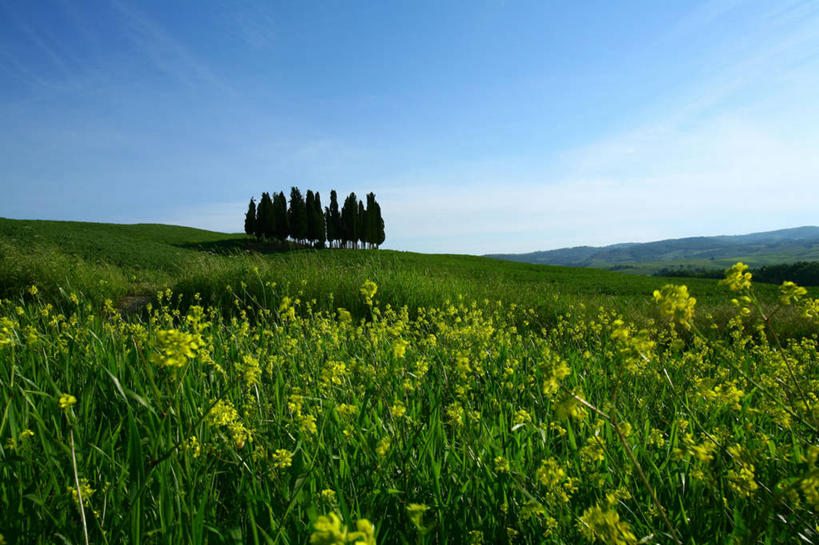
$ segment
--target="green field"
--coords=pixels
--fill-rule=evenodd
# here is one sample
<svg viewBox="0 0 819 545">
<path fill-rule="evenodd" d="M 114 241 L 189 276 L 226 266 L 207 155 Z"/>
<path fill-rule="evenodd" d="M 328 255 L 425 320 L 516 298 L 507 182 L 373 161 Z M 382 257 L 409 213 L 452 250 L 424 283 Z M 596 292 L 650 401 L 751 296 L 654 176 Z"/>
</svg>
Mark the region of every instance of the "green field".
<svg viewBox="0 0 819 545">
<path fill-rule="evenodd" d="M 640 324 L 659 317 L 651 298 L 652 292 L 668 282 L 680 283 L 678 279 L 652 278 L 584 268 L 534 265 L 463 255 L 435 255 L 393 251 L 333 250 L 276 251 L 248 237 L 166 225 L 125 225 L 0 219 L 0 297 L 19 297 L 32 283 L 38 286 L 43 297 L 59 300 L 60 289 L 75 291 L 99 303 L 110 298 L 116 308 L 127 308 L 169 287 L 188 304 L 196 293 L 206 302 L 222 306 L 229 305 L 236 290 L 260 299 L 264 282 L 275 282 L 288 290 L 299 290 L 305 299 L 316 299 L 314 308 L 328 311 L 342 305 L 359 318 L 366 310 L 356 292 L 361 283 L 370 278 L 381 287 L 381 301 L 394 307 L 408 306 L 411 311 L 461 297 L 473 301 L 499 300 L 535 309 L 542 324 L 554 324 L 558 317 L 567 313 L 595 312 L 602 306 Z M 710 314 L 721 324 L 734 312 L 717 281 L 705 279 L 686 279 L 686 283 L 697 298 L 701 317 Z M 778 322 L 786 333 L 797 335 L 813 333 L 816 329 L 786 315 Z M 776 287 L 758 285 L 759 295 L 766 302 L 776 300 Z M 819 289 L 809 288 L 814 296 L 819 295 Z M 264 301 L 271 307 L 278 301 Z"/>
<path fill-rule="evenodd" d="M 478 257 L 364 250 L 272 251 L 246 237 L 178 227 L 0 220 L 0 543 L 604 543 L 819 543 L 819 357 L 817 292 L 791 289 L 785 302 L 776 286 L 754 286 L 735 273 L 732 287 L 702 278 L 685 282 L 690 293 L 662 286 L 681 281 L 585 269 L 519 264 Z"/>
</svg>

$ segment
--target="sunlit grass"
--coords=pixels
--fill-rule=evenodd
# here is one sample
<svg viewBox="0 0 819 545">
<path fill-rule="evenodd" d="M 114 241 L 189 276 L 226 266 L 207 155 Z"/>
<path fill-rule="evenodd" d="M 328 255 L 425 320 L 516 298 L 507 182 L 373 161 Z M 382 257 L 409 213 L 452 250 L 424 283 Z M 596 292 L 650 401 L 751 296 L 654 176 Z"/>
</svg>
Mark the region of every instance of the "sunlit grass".
<svg viewBox="0 0 819 545">
<path fill-rule="evenodd" d="M 815 337 L 787 340 L 774 337 L 763 318 L 785 314 L 809 324 L 816 320 L 817 301 L 792 289 L 788 307 L 758 297 L 742 284 L 734 294 L 719 285 L 732 315 L 720 335 L 707 334 L 710 322 L 688 298 L 698 291 L 660 290 L 656 322 L 637 327 L 617 309 L 585 309 L 568 301 L 546 321 L 537 308 L 496 297 L 448 296 L 459 284 L 423 283 L 398 295 L 389 291 L 414 276 L 391 275 L 382 260 L 374 270 L 352 258 L 350 269 L 382 273 L 367 284 L 358 276 L 304 268 L 275 283 L 259 258 L 250 258 L 240 277 L 227 265 L 223 276 L 192 272 L 181 292 L 163 291 L 145 313 L 124 318 L 112 305 L 64 290 L 56 297 L 34 288 L 0 306 L 0 503 L 0 532 L 8 543 L 83 542 L 106 543 L 306 543 L 335 543 L 346 528 L 349 542 L 410 543 L 632 543 L 683 543 L 817 541 L 819 388 L 819 350 Z M 329 276 L 342 290 L 332 296 L 310 289 Z M 315 264 L 316 253 L 288 257 L 287 263 Z M 390 305 L 392 299 L 409 299 L 415 307 Z M 193 294 L 206 284 L 207 301 Z M 479 285 L 471 294 L 491 294 Z"/>
</svg>

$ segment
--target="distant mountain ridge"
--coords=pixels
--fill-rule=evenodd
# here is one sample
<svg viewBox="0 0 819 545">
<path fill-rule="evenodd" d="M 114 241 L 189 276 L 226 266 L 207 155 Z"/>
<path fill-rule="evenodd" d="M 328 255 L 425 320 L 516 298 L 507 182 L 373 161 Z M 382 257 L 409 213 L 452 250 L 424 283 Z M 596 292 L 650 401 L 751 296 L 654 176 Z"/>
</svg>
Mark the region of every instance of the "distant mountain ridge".
<svg viewBox="0 0 819 545">
<path fill-rule="evenodd" d="M 725 267 L 739 260 L 753 266 L 759 266 L 802 261 L 819 261 L 819 226 L 803 226 L 794 228 L 732 236 L 691 237 L 642 243 L 622 243 L 600 247 L 584 246 L 519 254 L 489 254 L 488 257 L 528 263 L 598 268 L 643 273 L 650 273 L 673 266 L 703 269 Z"/>
</svg>

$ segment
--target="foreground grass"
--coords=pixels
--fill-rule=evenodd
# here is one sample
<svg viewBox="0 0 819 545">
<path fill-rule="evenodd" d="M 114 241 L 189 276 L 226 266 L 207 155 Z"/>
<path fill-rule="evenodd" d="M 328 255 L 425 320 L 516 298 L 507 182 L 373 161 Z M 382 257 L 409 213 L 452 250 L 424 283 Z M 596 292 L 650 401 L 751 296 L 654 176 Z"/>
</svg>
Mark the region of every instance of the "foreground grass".
<svg viewBox="0 0 819 545">
<path fill-rule="evenodd" d="M 743 290 L 723 342 L 686 328 L 693 307 L 683 292 L 663 292 L 660 307 L 678 321 L 639 331 L 615 311 L 597 310 L 592 318 L 566 312 L 541 329 L 538 310 L 510 303 L 443 296 L 437 304 L 411 310 L 384 303 L 384 288 L 368 281 L 336 296 L 332 313 L 300 291 L 312 281 L 275 283 L 250 270 L 255 285 L 209 292 L 218 305 L 193 300 L 179 308 L 180 295 L 164 292 L 145 316 L 126 320 L 110 305 L 104 307 L 66 291 L 56 307 L 33 288 L 21 299 L 0 305 L 0 505 L 0 531 L 9 543 L 153 543 L 571 543 L 584 542 L 629 543 L 817 542 L 816 512 L 819 507 L 819 345 L 810 337 L 779 343 L 753 312 L 778 313 Z M 816 302 L 802 295 L 794 307 L 816 320 Z M 358 320 L 337 302 L 344 299 L 364 309 Z M 374 270 L 388 278 L 383 261 Z"/>
</svg>

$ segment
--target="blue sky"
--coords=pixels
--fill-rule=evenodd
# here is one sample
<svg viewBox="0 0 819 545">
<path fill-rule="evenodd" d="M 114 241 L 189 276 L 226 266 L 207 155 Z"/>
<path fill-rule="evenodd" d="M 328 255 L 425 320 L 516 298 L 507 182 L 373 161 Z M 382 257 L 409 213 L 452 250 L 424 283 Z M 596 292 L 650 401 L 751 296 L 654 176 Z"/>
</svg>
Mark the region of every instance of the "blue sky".
<svg viewBox="0 0 819 545">
<path fill-rule="evenodd" d="M 585 244 L 597 245 L 697 235 L 733 234 L 819 223 L 819 1 L 611 2 L 482 1 L 448 2 L 206 2 L 194 1 L 108 2 L 57 0 L 0 3 L 0 216 L 15 218 L 174 223 L 228 232 L 239 232 L 249 197 L 294 186 L 319 190 L 326 205 L 331 187 L 341 194 L 376 192 L 386 221 L 387 247 L 412 251 L 465 253 L 522 252 Z"/>
</svg>

